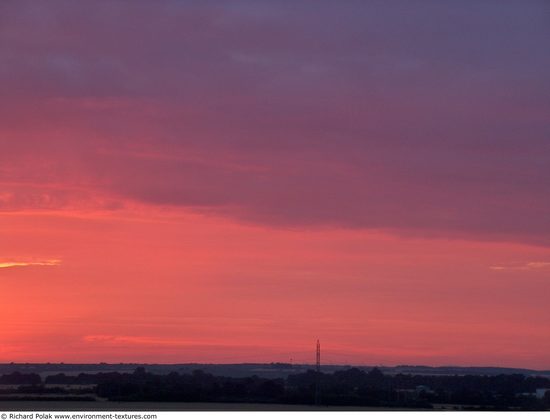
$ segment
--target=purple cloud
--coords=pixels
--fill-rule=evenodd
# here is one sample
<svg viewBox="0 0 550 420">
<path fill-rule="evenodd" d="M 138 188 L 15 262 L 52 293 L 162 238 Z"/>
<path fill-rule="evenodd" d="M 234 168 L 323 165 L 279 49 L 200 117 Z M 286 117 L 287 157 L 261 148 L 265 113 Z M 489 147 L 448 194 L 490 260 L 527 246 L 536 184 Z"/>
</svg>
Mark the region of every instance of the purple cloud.
<svg viewBox="0 0 550 420">
<path fill-rule="evenodd" d="M 65 1 L 42 3 L 19 1 L 0 4 L 0 84 L 2 90 L 0 104 L 0 174 L 5 196 L 25 207 L 33 204 L 28 195 L 43 188 L 64 207 L 76 189 L 161 205 L 175 205 L 210 211 L 249 221 L 285 226 L 337 226 L 386 229 L 443 236 L 512 240 L 550 245 L 550 93 L 547 9 L 546 2 L 449 1 L 333 2 L 220 1 L 96 2 L 92 5 Z M 32 183 L 33 191 L 13 186 Z"/>
</svg>

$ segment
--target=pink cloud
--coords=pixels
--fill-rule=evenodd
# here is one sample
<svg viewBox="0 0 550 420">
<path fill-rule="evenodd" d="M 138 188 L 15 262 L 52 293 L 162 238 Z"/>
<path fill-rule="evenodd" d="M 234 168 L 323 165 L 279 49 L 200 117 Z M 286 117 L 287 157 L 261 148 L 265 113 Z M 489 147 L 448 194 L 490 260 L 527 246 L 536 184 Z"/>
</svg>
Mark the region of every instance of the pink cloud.
<svg viewBox="0 0 550 420">
<path fill-rule="evenodd" d="M 8 349 L 21 348 L 20 356 L 40 360 L 30 336 L 44 344 L 44 355 L 88 360 L 155 359 L 154 346 L 174 347 L 167 360 L 177 360 L 185 342 L 198 343 L 184 357 L 216 356 L 211 337 L 218 337 L 234 359 L 287 357 L 284 348 L 309 358 L 311 340 L 322 334 L 338 360 L 393 362 L 397 360 L 484 363 L 494 353 L 502 364 L 548 364 L 547 268 L 550 224 L 548 116 L 550 99 L 548 41 L 550 35 L 543 2 L 454 5 L 435 0 L 412 6 L 406 0 L 393 7 L 383 2 L 316 2 L 313 16 L 309 2 L 245 1 L 230 2 L 101 2 L 91 7 L 72 1 L 24 1 L 0 2 L 0 256 L 62 256 L 63 263 L 55 269 L 1 270 L 0 295 L 10 297 L 0 307 L 0 319 L 10 320 L 0 334 Z M 5 260 L 5 264 L 21 264 L 33 260 L 21 257 Z M 34 312 L 21 313 L 22 301 L 30 304 Z M 127 354 L 135 343 L 144 351 Z"/>
</svg>

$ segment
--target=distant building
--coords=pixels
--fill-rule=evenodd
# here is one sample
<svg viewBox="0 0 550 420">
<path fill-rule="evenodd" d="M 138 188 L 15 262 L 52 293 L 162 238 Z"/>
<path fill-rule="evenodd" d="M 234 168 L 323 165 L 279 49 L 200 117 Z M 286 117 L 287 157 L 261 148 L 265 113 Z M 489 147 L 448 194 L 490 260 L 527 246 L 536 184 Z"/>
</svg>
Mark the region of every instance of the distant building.
<svg viewBox="0 0 550 420">
<path fill-rule="evenodd" d="M 546 392 L 549 392 L 550 390 L 550 388 L 537 388 L 535 394 L 536 398 L 541 399 L 545 397 Z"/>
<path fill-rule="evenodd" d="M 434 392 L 429 386 L 423 385 L 419 385 L 415 387 L 415 392 L 418 394 L 422 393 L 420 392 L 429 393 L 434 393 Z"/>
<path fill-rule="evenodd" d="M 403 401 L 412 401 L 418 399 L 421 395 L 432 394 L 436 394 L 429 386 L 423 385 L 418 385 L 413 388 L 405 389 L 394 389 L 398 396 L 398 400 Z"/>
</svg>

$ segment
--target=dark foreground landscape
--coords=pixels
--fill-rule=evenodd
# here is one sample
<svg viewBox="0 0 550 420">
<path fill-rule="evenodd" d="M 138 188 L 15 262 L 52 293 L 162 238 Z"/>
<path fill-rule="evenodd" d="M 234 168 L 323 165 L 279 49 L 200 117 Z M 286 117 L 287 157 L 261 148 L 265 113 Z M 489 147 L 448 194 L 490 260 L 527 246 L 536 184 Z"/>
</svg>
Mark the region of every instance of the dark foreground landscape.
<svg viewBox="0 0 550 420">
<path fill-rule="evenodd" d="M 231 410 L 419 410 L 550 410 L 550 378 L 546 372 L 492 368 L 452 368 L 403 367 L 387 368 L 325 367 L 323 371 L 317 372 L 305 366 L 281 364 L 257 365 L 105 365 L 51 365 L 10 364 L 0 366 L 0 410 L 11 410 Z M 220 374 L 211 371 L 232 373 Z"/>
</svg>

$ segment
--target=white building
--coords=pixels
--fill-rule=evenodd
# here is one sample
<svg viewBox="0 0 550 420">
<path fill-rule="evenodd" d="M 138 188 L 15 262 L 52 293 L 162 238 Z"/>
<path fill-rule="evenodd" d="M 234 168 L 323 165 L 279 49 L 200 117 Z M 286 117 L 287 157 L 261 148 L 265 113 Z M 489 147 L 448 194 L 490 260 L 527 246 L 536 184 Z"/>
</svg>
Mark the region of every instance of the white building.
<svg viewBox="0 0 550 420">
<path fill-rule="evenodd" d="M 550 391 L 550 388 L 539 388 L 537 389 L 535 394 L 536 398 L 543 399 L 546 393 L 546 392 Z"/>
</svg>

